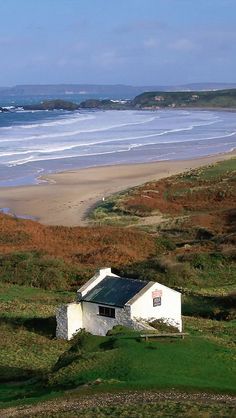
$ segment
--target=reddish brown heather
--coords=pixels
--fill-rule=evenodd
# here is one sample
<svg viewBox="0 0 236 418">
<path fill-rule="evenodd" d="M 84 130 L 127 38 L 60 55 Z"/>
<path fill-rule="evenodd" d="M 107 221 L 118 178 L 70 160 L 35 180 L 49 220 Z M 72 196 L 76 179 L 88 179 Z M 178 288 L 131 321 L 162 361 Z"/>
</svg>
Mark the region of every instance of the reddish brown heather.
<svg viewBox="0 0 236 418">
<path fill-rule="evenodd" d="M 50 256 L 63 258 L 66 261 L 75 264 L 81 264 L 91 266 L 97 266 L 108 265 L 119 266 L 148 258 L 155 252 L 155 244 L 154 239 L 147 234 L 130 228 L 124 229 L 117 227 L 53 227 L 45 226 L 33 221 L 16 219 L 10 216 L 0 214 L 0 252 L 5 253 L 10 253 L 16 251 L 42 251 Z"/>
<path fill-rule="evenodd" d="M 207 182 L 194 180 L 193 182 L 181 180 L 179 177 L 170 177 L 170 178 L 148 183 L 136 189 L 129 198 L 121 202 L 124 209 L 131 213 L 135 212 L 144 215 L 153 211 L 157 210 L 163 213 L 175 215 L 179 215 L 187 211 L 198 211 L 221 210 L 236 207 L 236 196 L 235 183 L 229 179 L 227 182 L 221 181 L 217 183 L 215 179 Z"/>
</svg>

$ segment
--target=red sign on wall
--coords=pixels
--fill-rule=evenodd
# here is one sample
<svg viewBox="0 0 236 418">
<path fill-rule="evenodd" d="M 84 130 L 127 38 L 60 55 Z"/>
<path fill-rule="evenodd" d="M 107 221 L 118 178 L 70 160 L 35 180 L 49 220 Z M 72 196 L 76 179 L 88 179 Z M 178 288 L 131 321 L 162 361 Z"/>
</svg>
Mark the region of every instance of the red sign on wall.
<svg viewBox="0 0 236 418">
<path fill-rule="evenodd" d="M 158 297 L 162 297 L 162 290 L 154 290 L 152 293 L 152 297 L 153 299 Z"/>
<path fill-rule="evenodd" d="M 161 306 L 162 290 L 155 290 L 152 292 L 153 306 L 153 307 L 160 306 Z"/>
</svg>

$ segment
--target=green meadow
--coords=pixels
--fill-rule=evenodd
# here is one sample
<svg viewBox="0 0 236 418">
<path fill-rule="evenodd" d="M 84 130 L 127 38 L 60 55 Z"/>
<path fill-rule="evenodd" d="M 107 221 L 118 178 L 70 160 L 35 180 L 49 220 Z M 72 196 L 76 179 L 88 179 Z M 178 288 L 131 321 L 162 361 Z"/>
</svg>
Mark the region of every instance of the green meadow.
<svg viewBox="0 0 236 418">
<path fill-rule="evenodd" d="M 1 254 L 0 305 L 0 406 L 4 408 L 12 406 L 36 404 L 46 400 L 76 398 L 85 395 L 93 396 L 98 393 L 119 393 L 131 391 L 176 391 L 192 393 L 196 392 L 228 394 L 234 394 L 236 390 L 235 307 L 236 262 L 235 253 L 235 213 L 230 205 L 234 202 L 235 164 L 235 159 L 179 176 L 176 181 L 179 185 L 196 182 L 201 183 L 201 187 L 212 187 L 212 182 L 219 183 L 221 188 L 228 182 L 230 186 L 228 197 L 228 206 L 215 211 L 210 207 L 196 213 L 191 210 L 184 216 L 175 215 L 162 225 L 152 225 L 145 230 L 145 240 L 149 238 L 155 241 L 155 253 L 142 260 L 120 266 L 117 271 L 124 276 L 160 282 L 181 291 L 183 296 L 182 302 L 184 332 L 189 333 L 185 339 L 165 338 L 145 342 L 137 332 L 122 328 L 115 329 L 105 337 L 93 336 L 82 332 L 70 341 L 56 340 L 55 335 L 56 324 L 55 315 L 58 305 L 72 301 L 75 297 L 74 287 L 69 287 L 67 281 L 63 287 L 63 274 L 68 265 L 63 263 L 55 264 L 38 260 L 37 256 L 30 256 L 24 253 Z M 230 405 L 217 405 L 165 401 L 146 405 L 125 405 L 88 408 L 82 411 L 83 417 L 131 416 L 182 416 L 197 417 L 234 416 Z M 137 194 L 137 189 L 113 197 L 95 210 L 94 216 L 101 224 L 103 218 L 111 217 L 112 223 L 118 215 L 118 223 L 125 217 L 125 224 L 130 222 L 130 215 L 124 212 L 125 200 Z M 57 269 L 60 286 L 48 286 L 49 275 Z M 44 416 L 66 417 L 81 416 L 69 411 Z M 71 264 L 68 276 L 71 281 L 75 277 L 74 268 Z M 209 226 L 201 225 L 202 215 L 210 219 Z M 163 203 L 172 204 L 170 192 L 166 201 L 165 189 Z M 37 280 L 42 271 L 47 280 L 42 283 Z M 186 199 L 186 195 L 175 193 L 174 199 Z M 135 228 L 143 229 L 137 222 L 142 216 L 135 216 Z M 17 285 L 14 277 L 18 277 L 22 280 Z M 32 282 L 31 275 L 36 279 Z"/>
<path fill-rule="evenodd" d="M 225 393 L 234 393 L 236 385 L 236 370 L 232 360 L 235 356 L 234 335 L 234 321 L 220 321 L 184 316 L 184 331 L 190 334 L 184 339 L 163 339 L 146 342 L 140 338 L 139 334 L 126 329 L 118 328 L 105 337 L 93 336 L 82 332 L 69 342 L 55 339 L 55 309 L 59 302 L 72 299 L 70 292 L 57 292 L 26 288 L 19 286 L 2 286 L 1 291 L 1 312 L 6 311 L 1 315 L 0 366 L 1 370 L 0 403 L 2 407 L 36 402 L 60 396 L 64 396 L 65 392 L 80 387 L 80 393 L 92 391 L 152 390 L 162 390 L 175 389 L 183 391 L 205 391 Z"/>
</svg>

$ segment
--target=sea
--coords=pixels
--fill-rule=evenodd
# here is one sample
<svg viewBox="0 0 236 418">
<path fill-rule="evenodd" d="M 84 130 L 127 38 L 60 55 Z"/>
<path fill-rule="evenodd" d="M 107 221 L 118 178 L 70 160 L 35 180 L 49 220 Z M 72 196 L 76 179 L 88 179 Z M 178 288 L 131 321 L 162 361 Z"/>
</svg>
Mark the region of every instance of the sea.
<svg viewBox="0 0 236 418">
<path fill-rule="evenodd" d="M 41 182 L 40 176 L 60 171 L 97 166 L 114 165 L 114 171 L 119 164 L 130 164 L 159 161 L 189 159 L 228 152 L 236 149 L 236 113 L 227 111 L 207 110 L 170 109 L 166 110 L 119 110 L 82 110 L 70 112 L 61 110 L 56 111 L 26 111 L 22 109 L 22 105 L 37 102 L 55 97 L 23 97 L 12 96 L 0 98 L 0 107 L 6 107 L 9 111 L 0 113 L 0 187 L 4 187 L 36 184 Z M 60 98 L 78 103 L 92 96 L 74 95 L 67 95 Z M 116 100 L 130 99 L 125 97 L 112 97 Z"/>
</svg>

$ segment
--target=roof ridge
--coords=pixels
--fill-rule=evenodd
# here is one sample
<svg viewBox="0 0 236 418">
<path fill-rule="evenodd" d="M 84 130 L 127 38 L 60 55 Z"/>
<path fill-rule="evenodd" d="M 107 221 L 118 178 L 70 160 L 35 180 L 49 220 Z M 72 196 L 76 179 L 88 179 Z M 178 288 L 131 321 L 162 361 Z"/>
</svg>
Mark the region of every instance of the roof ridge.
<svg viewBox="0 0 236 418">
<path fill-rule="evenodd" d="M 150 282 L 145 280 L 133 278 L 132 277 L 116 276 L 110 276 L 108 275 L 104 277 L 101 281 L 101 282 L 106 278 L 108 277 L 114 279 L 122 279 L 135 281 L 138 282 L 146 283 Z"/>
</svg>

